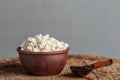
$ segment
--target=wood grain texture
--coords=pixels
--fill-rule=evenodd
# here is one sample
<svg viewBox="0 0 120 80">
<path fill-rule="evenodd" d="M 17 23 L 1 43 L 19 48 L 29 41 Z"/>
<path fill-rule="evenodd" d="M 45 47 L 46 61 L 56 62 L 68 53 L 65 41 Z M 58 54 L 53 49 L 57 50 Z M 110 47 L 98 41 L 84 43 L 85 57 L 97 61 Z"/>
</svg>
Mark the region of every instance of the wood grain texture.
<svg viewBox="0 0 120 80">
<path fill-rule="evenodd" d="M 87 64 L 93 63 L 99 60 L 108 59 L 105 57 L 96 56 L 86 55 L 69 55 L 67 61 L 66 65 L 62 72 L 60 74 L 52 76 L 34 76 L 26 73 L 22 67 L 21 65 L 18 57 L 13 57 L 8 59 L 0 60 L 0 80 L 120 80 L 120 60 L 116 59 L 113 59 L 113 64 L 110 66 L 102 67 L 98 69 L 93 70 L 92 72 L 85 77 L 78 77 L 72 74 L 71 75 L 71 71 L 69 67 L 72 65 L 81 66 Z"/>
</svg>

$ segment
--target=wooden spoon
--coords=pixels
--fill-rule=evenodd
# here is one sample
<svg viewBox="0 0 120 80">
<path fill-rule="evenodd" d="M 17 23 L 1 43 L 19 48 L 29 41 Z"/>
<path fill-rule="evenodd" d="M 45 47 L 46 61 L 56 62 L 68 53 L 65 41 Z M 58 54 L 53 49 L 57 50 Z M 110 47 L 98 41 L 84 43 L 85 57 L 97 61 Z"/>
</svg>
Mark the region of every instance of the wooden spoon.
<svg viewBox="0 0 120 80">
<path fill-rule="evenodd" d="M 95 69 L 105 66 L 111 65 L 113 63 L 112 59 L 107 59 L 109 60 L 100 61 L 89 65 L 81 66 L 70 66 L 71 71 L 78 76 L 84 76 L 88 74 L 94 69 Z"/>
</svg>

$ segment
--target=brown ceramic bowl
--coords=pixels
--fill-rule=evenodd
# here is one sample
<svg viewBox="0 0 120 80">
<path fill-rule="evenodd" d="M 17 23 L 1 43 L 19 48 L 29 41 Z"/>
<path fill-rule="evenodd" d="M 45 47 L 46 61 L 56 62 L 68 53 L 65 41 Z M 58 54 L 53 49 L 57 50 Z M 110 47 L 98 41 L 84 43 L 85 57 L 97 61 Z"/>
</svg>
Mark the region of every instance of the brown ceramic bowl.
<svg viewBox="0 0 120 80">
<path fill-rule="evenodd" d="M 63 69 L 66 63 L 68 51 L 69 51 L 69 46 L 67 49 L 59 51 L 47 52 L 34 52 L 24 51 L 19 48 L 21 47 L 18 47 L 17 50 L 18 51 L 21 63 L 26 72 L 27 72 L 34 75 L 38 75 L 45 76 L 54 75 L 60 73 Z"/>
</svg>

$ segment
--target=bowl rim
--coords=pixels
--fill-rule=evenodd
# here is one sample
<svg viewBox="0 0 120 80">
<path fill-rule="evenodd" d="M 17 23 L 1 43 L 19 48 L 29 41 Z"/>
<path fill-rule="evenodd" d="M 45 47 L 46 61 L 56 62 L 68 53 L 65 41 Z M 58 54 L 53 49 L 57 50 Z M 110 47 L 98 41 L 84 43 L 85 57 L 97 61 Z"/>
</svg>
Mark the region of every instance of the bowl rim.
<svg viewBox="0 0 120 80">
<path fill-rule="evenodd" d="M 23 54 L 36 55 L 54 55 L 52 54 L 56 55 L 54 54 L 60 54 L 67 53 L 70 49 L 70 47 L 67 47 L 66 49 L 59 51 L 46 52 L 37 52 L 27 51 L 21 50 L 21 47 L 18 47 L 17 50 L 19 53 L 19 54 Z"/>
</svg>

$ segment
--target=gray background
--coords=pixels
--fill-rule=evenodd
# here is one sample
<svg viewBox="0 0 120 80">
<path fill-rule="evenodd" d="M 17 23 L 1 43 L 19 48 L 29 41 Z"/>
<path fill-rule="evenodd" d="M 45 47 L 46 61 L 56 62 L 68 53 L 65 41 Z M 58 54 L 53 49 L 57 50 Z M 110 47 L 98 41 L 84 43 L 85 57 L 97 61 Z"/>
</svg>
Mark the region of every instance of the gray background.
<svg viewBox="0 0 120 80">
<path fill-rule="evenodd" d="M 39 33 L 45 34 L 49 34 L 54 37 L 65 42 L 69 43 L 71 49 L 70 53 L 83 54 L 88 54 L 105 56 L 109 57 L 120 58 L 120 6 L 120 0 L 0 0 L 0 59 L 8 58 L 9 57 L 18 56 L 17 53 L 16 48 L 29 36 L 33 36 Z"/>
</svg>

